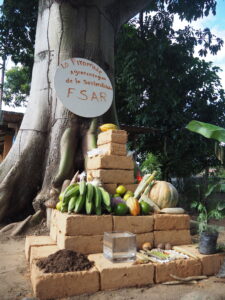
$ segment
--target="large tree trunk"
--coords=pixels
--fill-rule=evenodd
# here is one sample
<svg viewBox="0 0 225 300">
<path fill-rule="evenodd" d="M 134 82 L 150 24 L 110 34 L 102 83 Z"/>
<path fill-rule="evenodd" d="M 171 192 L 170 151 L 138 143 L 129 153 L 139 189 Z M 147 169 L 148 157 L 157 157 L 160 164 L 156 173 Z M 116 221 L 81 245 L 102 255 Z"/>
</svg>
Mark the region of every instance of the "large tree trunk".
<svg viewBox="0 0 225 300">
<path fill-rule="evenodd" d="M 73 136 L 73 146 L 68 154 L 72 156 L 73 167 L 66 176 L 71 176 L 74 171 L 83 169 L 83 154 L 87 149 L 86 137 L 92 120 L 77 116 L 68 111 L 57 98 L 53 85 L 54 74 L 59 63 L 66 59 L 73 57 L 81 57 L 89 59 L 100 65 L 108 75 L 113 83 L 114 73 L 114 42 L 115 34 L 122 23 L 134 15 L 147 4 L 147 0 L 132 1 L 126 0 L 121 1 L 115 0 L 76 0 L 64 1 L 40 0 L 36 35 L 35 52 L 35 60 L 33 69 L 30 99 L 29 104 L 16 140 L 10 152 L 0 167 L 0 221 L 19 214 L 31 206 L 32 201 L 35 197 L 34 205 L 36 209 L 48 197 L 48 193 L 59 167 L 60 157 L 60 140 L 66 128 L 72 128 Z M 103 117 L 108 121 L 117 122 L 115 114 L 115 100 L 112 107 Z"/>
</svg>

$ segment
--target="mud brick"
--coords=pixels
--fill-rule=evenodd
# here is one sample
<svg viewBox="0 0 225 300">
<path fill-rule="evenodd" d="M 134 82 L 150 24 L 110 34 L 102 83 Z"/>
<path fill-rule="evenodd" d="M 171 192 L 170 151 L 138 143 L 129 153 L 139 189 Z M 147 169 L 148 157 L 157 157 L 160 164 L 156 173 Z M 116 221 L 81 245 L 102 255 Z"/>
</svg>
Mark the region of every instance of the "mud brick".
<svg viewBox="0 0 225 300">
<path fill-rule="evenodd" d="M 30 257 L 31 247 L 36 246 L 43 246 L 52 245 L 56 245 L 56 242 L 52 240 L 49 236 L 26 236 L 25 245 L 25 256 L 28 261 L 30 260 Z"/>
<path fill-rule="evenodd" d="M 58 232 L 57 237 L 57 244 L 60 249 L 66 249 L 71 250 L 85 254 L 102 253 L 103 251 L 103 235 L 82 236 L 66 236 L 60 232 Z"/>
<path fill-rule="evenodd" d="M 34 259 L 38 259 L 47 257 L 52 254 L 58 251 L 59 250 L 58 246 L 54 245 L 50 245 L 46 246 L 35 246 L 31 247 L 30 258 L 30 265 Z"/>
<path fill-rule="evenodd" d="M 53 223 L 51 223 L 50 226 L 50 231 L 49 235 L 50 233 L 50 238 L 54 241 L 56 242 L 57 236 L 57 225 Z"/>
<path fill-rule="evenodd" d="M 133 262 L 113 263 L 108 260 L 101 254 L 94 254 L 88 256 L 89 260 L 95 261 L 95 267 L 99 270 L 100 274 L 100 290 L 109 290 L 122 288 L 136 286 L 142 286 L 147 285 L 153 283 L 154 272 L 154 268 L 153 264 L 134 265 Z"/>
<path fill-rule="evenodd" d="M 39 298 L 43 300 L 60 298 L 79 295 L 89 293 L 94 293 L 100 290 L 99 273 L 95 267 L 87 271 L 68 272 L 62 273 L 45 273 L 36 266 L 36 261 L 34 260 L 31 267 L 31 280 L 34 293 L 35 297 Z"/>
<path fill-rule="evenodd" d="M 190 230 L 168 230 L 166 231 L 154 231 L 154 245 L 156 246 L 160 243 L 169 243 L 173 245 L 181 245 L 190 244 L 191 242 Z"/>
<path fill-rule="evenodd" d="M 150 242 L 153 246 L 154 241 L 154 237 L 153 232 L 149 232 L 151 233 L 146 233 L 136 234 L 136 240 L 137 248 L 140 249 L 142 248 L 142 245 L 146 242 Z"/>
<path fill-rule="evenodd" d="M 107 143 L 107 144 L 97 146 L 99 147 L 97 148 L 103 150 L 104 154 L 109 155 L 113 155 L 126 156 L 127 154 L 126 144 L 111 143 Z"/>
<path fill-rule="evenodd" d="M 190 258 L 188 259 L 181 259 L 166 263 L 160 264 L 162 263 L 156 263 L 155 266 L 155 283 L 160 283 L 170 281 L 174 281 L 175 279 L 170 276 L 170 274 L 181 277 L 196 276 L 202 275 L 202 268 L 201 263 L 199 260 Z"/>
<path fill-rule="evenodd" d="M 158 231 L 159 230 L 173 230 L 190 229 L 190 219 L 189 215 L 183 214 L 179 215 L 177 214 L 171 215 L 173 214 L 155 214 L 154 217 L 154 230 Z"/>
<path fill-rule="evenodd" d="M 107 156 L 101 156 L 89 157 L 87 160 L 87 169 L 132 169 L 133 171 L 134 167 L 134 163 L 131 157 L 129 156 L 109 155 L 105 155 Z"/>
<path fill-rule="evenodd" d="M 193 255 L 198 259 L 201 261 L 202 267 L 202 274 L 207 276 L 214 275 L 218 273 L 221 266 L 225 258 L 225 252 L 218 253 L 209 255 L 204 255 L 199 253 L 198 246 L 198 244 L 192 244 L 190 245 L 185 245 L 179 246 L 179 249 L 183 249 L 185 254 L 185 251 L 187 251 Z"/>
<path fill-rule="evenodd" d="M 126 189 L 130 191 L 135 192 L 136 188 L 137 188 L 138 184 L 133 184 L 135 183 L 131 184 L 126 184 L 124 185 Z"/>
<path fill-rule="evenodd" d="M 134 233 L 134 234 L 139 233 L 148 233 L 153 231 L 153 223 L 154 221 L 153 216 L 113 216 L 113 231 L 128 231 Z"/>
<path fill-rule="evenodd" d="M 123 130 L 108 130 L 105 132 L 103 132 L 98 135 L 97 145 L 101 145 L 112 142 L 115 143 L 122 144 L 126 144 L 128 139 L 127 134 L 127 132 Z"/>
<path fill-rule="evenodd" d="M 97 235 L 102 235 L 106 231 L 112 231 L 112 216 L 110 215 L 103 215 L 99 216 L 95 215 L 84 215 L 72 214 L 57 212 L 56 217 L 57 227 L 63 234 L 68 236 Z"/>
<path fill-rule="evenodd" d="M 134 174 L 133 170 L 109 170 L 99 169 L 97 170 L 89 170 L 87 171 L 87 175 L 88 177 L 91 172 L 91 174 L 94 178 L 98 178 L 104 183 L 113 183 L 120 184 L 133 183 L 134 181 Z"/>
<path fill-rule="evenodd" d="M 103 188 L 109 193 L 111 194 L 115 194 L 116 192 L 117 184 L 104 184 L 106 183 L 102 184 Z"/>
</svg>

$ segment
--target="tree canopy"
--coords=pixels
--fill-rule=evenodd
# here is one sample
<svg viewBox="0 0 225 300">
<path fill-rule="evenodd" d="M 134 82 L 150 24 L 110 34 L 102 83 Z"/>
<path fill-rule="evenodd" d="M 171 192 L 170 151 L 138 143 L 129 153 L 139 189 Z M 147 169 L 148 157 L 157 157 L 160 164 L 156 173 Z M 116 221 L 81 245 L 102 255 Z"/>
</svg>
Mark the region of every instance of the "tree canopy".
<svg viewBox="0 0 225 300">
<path fill-rule="evenodd" d="M 152 15 L 140 15 L 139 20 L 125 25 L 120 32 L 117 40 L 116 73 L 116 96 L 120 122 L 127 124 L 154 128 L 154 133 L 139 136 L 138 143 L 133 144 L 142 161 L 149 151 L 160 156 L 163 167 L 164 176 L 184 176 L 201 171 L 205 167 L 216 163 L 213 157 L 213 142 L 209 148 L 208 143 L 203 139 L 188 132 L 184 128 L 189 121 L 195 119 L 220 125 L 224 124 L 225 97 L 218 74 L 219 68 L 204 60 L 193 56 L 196 45 L 200 45 L 200 55 L 206 55 L 208 51 L 215 54 L 223 45 L 223 41 L 212 36 L 208 29 L 202 32 L 194 30 L 189 26 L 182 30 L 173 31 L 173 16 L 167 12 L 162 11 Z M 209 40 L 208 33 L 211 39 L 211 44 Z"/>
</svg>

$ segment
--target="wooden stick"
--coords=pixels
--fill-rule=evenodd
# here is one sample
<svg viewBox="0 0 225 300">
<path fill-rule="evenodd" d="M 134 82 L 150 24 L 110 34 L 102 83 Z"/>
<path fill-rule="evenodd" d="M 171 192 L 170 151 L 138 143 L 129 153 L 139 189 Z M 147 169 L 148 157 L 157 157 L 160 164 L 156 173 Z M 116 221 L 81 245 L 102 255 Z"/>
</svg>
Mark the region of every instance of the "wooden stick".
<svg viewBox="0 0 225 300">
<path fill-rule="evenodd" d="M 191 280 L 193 281 L 171 281 L 162 283 L 162 284 L 167 285 L 171 285 L 186 284 L 195 284 L 198 282 L 195 280 Z"/>
<path fill-rule="evenodd" d="M 198 280 L 207 279 L 208 277 L 203 275 L 197 276 L 191 276 L 183 278 L 172 274 L 170 274 L 171 277 L 179 281 L 185 282 L 189 282 L 193 280 Z"/>
<path fill-rule="evenodd" d="M 181 253 L 189 256 L 196 259 L 200 259 L 198 257 L 189 251 L 185 249 L 181 248 L 183 247 L 174 246 L 173 249 L 174 250 Z"/>
</svg>

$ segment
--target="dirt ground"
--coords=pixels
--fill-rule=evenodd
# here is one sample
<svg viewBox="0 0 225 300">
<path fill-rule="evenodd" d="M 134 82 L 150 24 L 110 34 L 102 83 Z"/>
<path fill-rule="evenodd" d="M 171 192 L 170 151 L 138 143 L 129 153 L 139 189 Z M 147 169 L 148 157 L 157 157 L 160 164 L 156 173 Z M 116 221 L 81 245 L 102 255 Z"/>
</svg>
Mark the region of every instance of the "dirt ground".
<svg viewBox="0 0 225 300">
<path fill-rule="evenodd" d="M 110 299 L 125 300 L 138 299 L 143 300 L 147 299 L 154 300 L 180 300 L 178 299 L 187 300 L 214 300 L 225 299 L 225 278 L 221 279 L 215 277 L 211 277 L 196 284 L 188 285 L 183 284 L 174 286 L 167 286 L 162 284 L 154 285 L 142 288 L 132 288 L 106 292 L 99 292 L 93 295 L 86 295 L 67 298 L 62 300 L 112 300 Z M 0 236 L 0 300 L 21 300 L 25 297 L 33 297 L 29 274 L 29 268 L 24 255 L 24 249 L 25 237 L 11 238 Z M 35 234 L 47 234 L 46 230 L 35 230 Z M 220 233 L 220 241 L 225 243 L 225 233 Z M 192 294 L 197 292 L 199 293 L 196 297 Z"/>
</svg>

